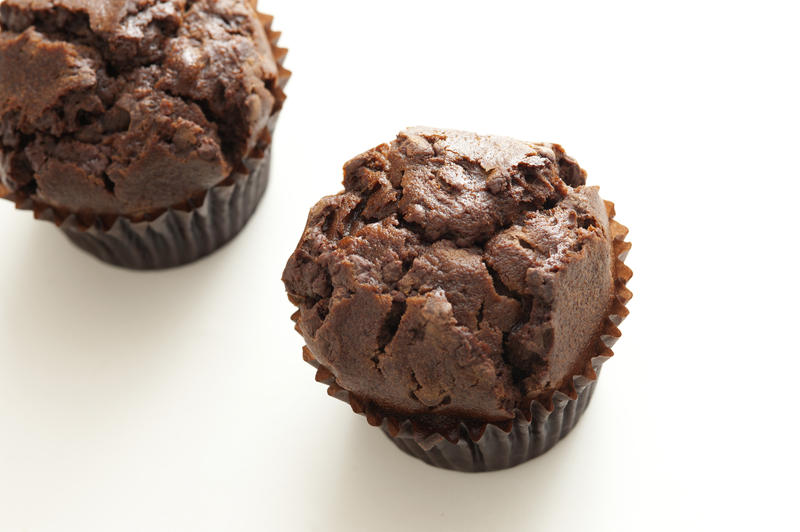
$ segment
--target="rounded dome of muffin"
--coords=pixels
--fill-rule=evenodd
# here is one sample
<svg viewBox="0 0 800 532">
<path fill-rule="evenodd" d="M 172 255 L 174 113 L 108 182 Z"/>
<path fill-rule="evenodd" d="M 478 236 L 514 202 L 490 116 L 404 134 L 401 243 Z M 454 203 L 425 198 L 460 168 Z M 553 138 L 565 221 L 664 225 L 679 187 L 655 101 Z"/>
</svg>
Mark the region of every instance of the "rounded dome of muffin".
<svg viewBox="0 0 800 532">
<path fill-rule="evenodd" d="M 297 325 L 316 360 L 333 373 L 339 386 L 390 411 L 408 414 L 438 414 L 490 420 L 511 419 L 521 403 L 558 388 L 587 364 L 613 298 L 611 249 L 606 208 L 595 187 L 584 187 L 585 173 L 558 145 L 527 143 L 507 138 L 445 130 L 413 128 L 399 134 L 396 140 L 360 155 L 345 165 L 345 192 L 322 199 L 312 210 L 303 237 L 283 272 L 289 298 L 298 306 Z"/>
</svg>

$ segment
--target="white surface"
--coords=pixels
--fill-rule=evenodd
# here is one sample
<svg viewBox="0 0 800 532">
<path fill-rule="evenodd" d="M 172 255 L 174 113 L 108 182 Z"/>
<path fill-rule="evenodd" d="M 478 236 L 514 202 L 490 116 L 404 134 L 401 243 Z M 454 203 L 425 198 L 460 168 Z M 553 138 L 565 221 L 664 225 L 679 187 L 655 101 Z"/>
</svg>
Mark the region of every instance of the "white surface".
<svg viewBox="0 0 800 532">
<path fill-rule="evenodd" d="M 294 75 L 275 143 L 273 181 L 259 210 L 241 237 L 209 259 L 175 271 L 142 275 L 105 266 L 71 246 L 54 227 L 1 203 L 0 311 L 0 531 L 284 531 L 789 530 L 796 526 L 798 458 L 796 379 L 800 370 L 797 336 L 798 107 L 797 2 L 595 2 L 307 2 L 276 0 L 260 4 L 275 15 Z M 507 472 L 469 476 L 435 469 L 406 456 L 313 381 L 314 370 L 304 364 L 279 276 L 304 224 L 307 210 L 321 195 L 339 191 L 343 161 L 417 123 L 563 143 L 618 208 L 618 219 L 631 227 L 632 312 L 586 416 L 571 435 L 547 455 Z"/>
</svg>

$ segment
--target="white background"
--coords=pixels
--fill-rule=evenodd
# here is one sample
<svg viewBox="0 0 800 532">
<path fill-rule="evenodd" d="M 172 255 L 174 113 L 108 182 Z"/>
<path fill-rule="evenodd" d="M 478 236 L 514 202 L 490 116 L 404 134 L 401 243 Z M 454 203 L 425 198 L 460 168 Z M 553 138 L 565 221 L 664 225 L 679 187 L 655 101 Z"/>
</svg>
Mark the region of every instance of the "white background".
<svg viewBox="0 0 800 532">
<path fill-rule="evenodd" d="M 144 274 L 108 267 L 75 249 L 53 226 L 0 203 L 0 531 L 479 531 L 797 530 L 798 467 L 798 284 L 797 275 L 800 114 L 798 2 L 627 1 L 424 2 L 271 0 L 260 5 L 275 16 L 294 72 L 274 146 L 273 181 L 258 212 L 239 239 L 206 260 L 174 271 Z M 340 190 L 342 163 L 410 125 L 449 127 L 562 143 L 617 206 L 619 220 L 631 227 L 632 311 L 587 414 L 571 435 L 544 457 L 503 473 L 468 475 L 438 470 L 408 457 L 314 381 L 314 371 L 301 361 L 301 338 L 293 331 L 280 274 L 300 235 L 308 209 L 320 196 Z"/>
</svg>

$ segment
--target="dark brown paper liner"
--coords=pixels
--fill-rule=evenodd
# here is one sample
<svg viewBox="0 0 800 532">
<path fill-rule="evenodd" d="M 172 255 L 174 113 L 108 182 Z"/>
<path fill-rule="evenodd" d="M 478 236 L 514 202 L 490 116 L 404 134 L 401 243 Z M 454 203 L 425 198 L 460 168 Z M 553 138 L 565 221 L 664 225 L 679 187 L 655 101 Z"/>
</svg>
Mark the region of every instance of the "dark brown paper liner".
<svg viewBox="0 0 800 532">
<path fill-rule="evenodd" d="M 72 215 L 62 222 L 60 228 L 74 244 L 105 262 L 133 269 L 160 269 L 173 267 L 192 262 L 205 256 L 220 248 L 238 234 L 253 214 L 266 189 L 269 176 L 270 156 L 266 154 L 251 174 L 235 176 L 231 185 L 217 186 L 206 192 L 203 204 L 188 211 L 169 209 L 152 221 L 133 222 L 120 216 L 109 229 L 96 226 L 85 228 L 76 216 Z"/>
<path fill-rule="evenodd" d="M 253 214 L 267 187 L 270 169 L 271 141 L 280 112 L 286 97 L 283 91 L 291 73 L 282 66 L 288 50 L 277 46 L 281 33 L 272 31 L 272 16 L 259 13 L 279 69 L 274 88 L 276 99 L 273 112 L 262 135 L 261 144 L 243 163 L 242 168 L 219 184 L 180 205 L 150 213 L 140 220 L 122 216 L 101 216 L 63 212 L 20 193 L 12 193 L 0 185 L 0 197 L 14 201 L 18 209 L 32 210 L 36 219 L 50 221 L 58 225 L 70 240 L 83 250 L 108 263 L 132 269 L 164 269 L 193 262 L 217 250 L 238 234 Z"/>
<path fill-rule="evenodd" d="M 561 388 L 548 397 L 533 401 L 523 409 L 516 409 L 514 420 L 497 423 L 484 423 L 464 420 L 456 426 L 439 429 L 434 429 L 413 419 L 384 412 L 376 405 L 352 394 L 338 385 L 332 372 L 320 365 L 307 348 L 303 349 L 303 359 L 317 369 L 316 380 L 328 386 L 328 394 L 350 404 L 354 412 L 365 415 L 370 425 L 379 426 L 395 445 L 408 454 L 436 467 L 466 472 L 479 472 L 500 470 L 515 466 L 543 454 L 557 444 L 575 426 L 591 400 L 603 363 L 613 356 L 612 347 L 622 334 L 617 327 L 628 315 L 626 305 L 633 295 L 625 286 L 632 276 L 632 271 L 623 263 L 632 245 L 624 240 L 629 230 L 613 219 L 615 213 L 613 203 L 605 201 L 610 220 L 609 224 L 614 260 L 615 297 L 604 327 L 594 347 L 595 355 L 591 357 L 583 372 L 574 376 Z"/>
</svg>

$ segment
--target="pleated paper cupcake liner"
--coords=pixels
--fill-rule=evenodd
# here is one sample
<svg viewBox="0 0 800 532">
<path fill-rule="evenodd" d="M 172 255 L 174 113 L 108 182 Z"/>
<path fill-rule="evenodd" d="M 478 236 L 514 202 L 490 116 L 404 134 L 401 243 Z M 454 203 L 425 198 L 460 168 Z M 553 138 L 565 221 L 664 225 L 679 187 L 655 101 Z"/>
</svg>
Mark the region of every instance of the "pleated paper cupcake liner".
<svg viewBox="0 0 800 532">
<path fill-rule="evenodd" d="M 590 403 L 602 366 L 614 354 L 611 349 L 621 335 L 618 327 L 628 314 L 626 305 L 633 295 L 625 286 L 632 276 L 632 271 L 623 263 L 632 245 L 624 240 L 629 230 L 613 219 L 615 212 L 612 202 L 606 202 L 614 257 L 615 296 L 603 329 L 594 346 L 594 353 L 581 373 L 567 380 L 566 384 L 549 396 L 533 400 L 517 409 L 512 420 L 497 423 L 472 420 L 459 420 L 453 423 L 433 423 L 419 418 L 400 416 L 383 411 L 375 404 L 354 395 L 337 384 L 334 374 L 318 362 L 307 348 L 303 349 L 303 359 L 317 369 L 316 380 L 328 386 L 328 394 L 349 404 L 355 413 L 364 415 L 372 426 L 380 427 L 393 443 L 404 452 L 433 466 L 465 472 L 494 471 L 513 467 L 547 452 L 572 430 Z"/>
<path fill-rule="evenodd" d="M 66 212 L 36 201 L 22 193 L 13 193 L 0 187 L 0 196 L 15 202 L 17 209 L 32 210 L 35 218 L 53 222 L 80 248 L 101 260 L 119 266 L 134 269 L 161 269 L 179 266 L 195 261 L 217 250 L 237 235 L 251 217 L 264 194 L 269 180 L 272 136 L 281 110 L 286 97 L 283 90 L 292 73 L 282 66 L 288 50 L 277 46 L 281 33 L 271 30 L 273 17 L 259 13 L 278 66 L 278 73 L 273 89 L 276 99 L 273 111 L 262 133 L 259 144 L 243 163 L 241 169 L 218 184 L 179 205 L 149 213 L 136 219 L 124 216 L 92 215 Z"/>
<path fill-rule="evenodd" d="M 220 248 L 238 234 L 253 214 L 267 187 L 269 176 L 270 157 L 268 153 L 251 174 L 233 176 L 229 184 L 215 186 L 206 192 L 201 203 L 187 211 L 168 209 L 152 221 L 134 222 L 121 216 L 108 228 L 99 225 L 85 226 L 76 215 L 71 215 L 60 223 L 60 228 L 74 244 L 105 262 L 132 269 L 163 269 L 177 266 L 195 261 Z M 54 213 L 51 209 L 36 213 L 38 218 L 48 219 Z"/>
</svg>

